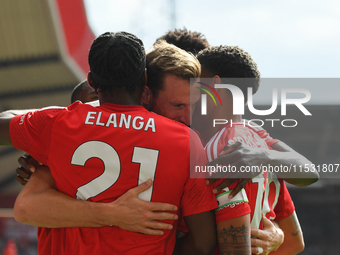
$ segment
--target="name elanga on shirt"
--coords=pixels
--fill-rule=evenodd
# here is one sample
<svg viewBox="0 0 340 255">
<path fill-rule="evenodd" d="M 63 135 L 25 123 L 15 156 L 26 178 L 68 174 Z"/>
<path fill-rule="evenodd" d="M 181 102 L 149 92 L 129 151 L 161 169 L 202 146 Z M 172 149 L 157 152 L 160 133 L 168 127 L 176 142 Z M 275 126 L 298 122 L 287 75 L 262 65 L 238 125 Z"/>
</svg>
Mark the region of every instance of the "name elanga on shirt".
<svg viewBox="0 0 340 255">
<path fill-rule="evenodd" d="M 148 131 L 149 129 L 153 132 L 156 132 L 155 123 L 154 118 L 145 119 L 141 116 L 134 116 L 127 114 L 122 113 L 118 114 L 116 113 L 112 113 L 107 117 L 102 115 L 103 111 L 97 112 L 93 111 L 89 111 L 86 116 L 84 125 L 93 125 L 105 127 L 122 128 L 129 129 L 131 128 L 137 130 L 141 130 Z"/>
</svg>

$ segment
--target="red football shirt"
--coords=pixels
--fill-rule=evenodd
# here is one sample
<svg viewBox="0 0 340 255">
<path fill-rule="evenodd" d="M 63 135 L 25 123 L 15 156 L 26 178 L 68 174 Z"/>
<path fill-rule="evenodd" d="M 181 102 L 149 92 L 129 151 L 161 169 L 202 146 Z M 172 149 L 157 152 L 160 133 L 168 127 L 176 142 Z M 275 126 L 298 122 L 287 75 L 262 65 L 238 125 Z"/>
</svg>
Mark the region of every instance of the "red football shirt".
<svg viewBox="0 0 340 255">
<path fill-rule="evenodd" d="M 247 183 L 244 189 L 245 191 L 241 192 L 231 200 L 227 198 L 231 190 L 236 187 L 237 182 L 233 183 L 230 187 L 221 192 L 217 196 L 219 207 L 216 212 L 216 221 L 219 222 L 235 218 L 250 213 L 251 217 L 251 227 L 256 228 L 261 228 L 261 224 L 262 213 L 272 220 L 278 221 L 283 219 L 292 214 L 295 209 L 288 191 L 283 181 L 277 178 L 275 174 L 270 172 L 266 172 L 256 177 L 250 182 Z M 216 159 L 219 154 L 226 145 L 234 143 L 238 141 L 248 146 L 255 148 L 261 148 L 270 149 L 267 144 L 269 143 L 273 144 L 279 140 L 272 139 L 264 129 L 260 128 L 252 128 L 242 122 L 234 122 L 232 125 L 229 123 L 223 126 L 211 139 L 205 147 L 209 161 Z M 223 179 L 214 183 L 215 187 L 223 181 Z M 259 137 L 259 132 L 263 136 Z"/>
<path fill-rule="evenodd" d="M 269 219 L 278 221 L 282 220 L 290 215 L 294 212 L 295 208 L 289 193 L 283 181 L 277 178 L 275 174 L 270 172 L 264 172 L 248 182 L 242 191 L 237 194 L 233 199 L 228 198 L 229 193 L 235 188 L 238 182 L 235 182 L 216 196 L 220 207 L 215 212 L 217 223 L 245 215 L 250 213 L 252 228 L 262 228 L 262 213 Z M 225 146 L 234 143 L 238 141 L 250 147 L 270 149 L 271 145 L 279 141 L 270 137 L 268 133 L 261 127 L 251 127 L 245 122 L 237 122 L 232 124 L 229 123 L 223 126 L 210 140 L 205 147 L 209 161 L 216 159 Z M 219 180 L 213 184 L 215 187 L 224 180 Z M 214 254 L 220 254 L 218 247 Z"/>
<path fill-rule="evenodd" d="M 145 200 L 159 202 L 166 202 L 179 206 L 184 216 L 195 214 L 211 210 L 217 207 L 216 200 L 211 191 L 205 184 L 203 179 L 190 179 L 190 137 L 192 131 L 184 125 L 148 111 L 141 106 L 105 104 L 97 107 L 77 102 L 67 107 L 51 107 L 32 112 L 13 118 L 10 125 L 12 143 L 18 149 L 25 151 L 44 164 L 49 166 L 58 190 L 79 199 L 100 202 L 109 202 L 113 201 L 130 189 L 150 178 L 154 180 L 153 187 L 142 193 L 140 197 Z M 164 236 L 150 236 L 123 230 L 117 227 L 103 227 L 101 228 L 66 228 L 56 229 L 40 228 L 38 232 L 39 238 L 39 254 L 171 254 L 174 248 L 176 228 L 170 231 L 166 231 Z M 205 155 L 202 145 L 196 148 L 198 154 Z M 198 156 L 199 164 L 205 164 L 207 158 Z M 194 134 L 191 139 L 196 139 Z"/>
<path fill-rule="evenodd" d="M 280 142 L 280 140 L 272 138 L 267 131 L 260 126 L 256 126 L 256 124 L 251 122 L 249 124 L 249 120 L 243 119 L 242 118 L 242 123 L 247 127 L 252 130 L 262 139 L 266 142 L 268 147 L 270 147 L 274 144 L 278 142 Z"/>
</svg>

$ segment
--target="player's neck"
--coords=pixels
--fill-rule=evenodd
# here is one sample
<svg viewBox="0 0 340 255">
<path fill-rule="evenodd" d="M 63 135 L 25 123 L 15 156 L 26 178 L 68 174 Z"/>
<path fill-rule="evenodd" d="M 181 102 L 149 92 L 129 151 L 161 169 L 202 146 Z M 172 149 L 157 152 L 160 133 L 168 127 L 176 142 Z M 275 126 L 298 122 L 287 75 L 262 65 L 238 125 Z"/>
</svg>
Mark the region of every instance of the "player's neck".
<svg viewBox="0 0 340 255">
<path fill-rule="evenodd" d="M 132 94 L 127 92 L 128 91 L 119 91 L 119 93 L 112 94 L 112 95 L 109 93 L 98 93 L 100 104 L 109 103 L 121 105 L 141 105 L 141 94 L 137 92 Z"/>
<path fill-rule="evenodd" d="M 242 120 L 242 115 L 234 115 L 232 114 L 232 110 L 228 110 L 220 108 L 215 108 L 215 111 L 206 118 L 204 122 L 202 122 L 201 126 L 199 131 L 203 140 L 205 143 L 209 141 L 212 136 L 216 134 L 216 132 L 220 130 L 221 126 L 222 123 L 230 123 L 241 122 Z M 211 124 L 214 123 L 214 119 L 220 120 L 216 123 L 221 123 L 220 125 L 215 125 Z"/>
</svg>

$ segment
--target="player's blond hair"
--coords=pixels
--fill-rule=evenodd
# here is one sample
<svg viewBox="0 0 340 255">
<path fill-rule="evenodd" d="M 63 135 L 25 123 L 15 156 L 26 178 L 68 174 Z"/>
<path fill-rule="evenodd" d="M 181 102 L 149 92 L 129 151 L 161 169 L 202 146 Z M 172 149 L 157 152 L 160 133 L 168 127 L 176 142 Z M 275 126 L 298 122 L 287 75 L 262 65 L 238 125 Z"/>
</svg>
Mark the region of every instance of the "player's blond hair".
<svg viewBox="0 0 340 255">
<path fill-rule="evenodd" d="M 163 86 L 163 82 L 165 74 L 171 74 L 181 79 L 190 81 L 190 78 L 198 78 L 201 73 L 201 66 L 198 60 L 192 54 L 185 51 L 173 45 L 162 40 L 155 44 L 154 44 L 153 48 L 148 52 L 146 56 L 148 81 L 147 85 L 155 96 L 157 96 L 158 91 L 162 90 Z"/>
</svg>

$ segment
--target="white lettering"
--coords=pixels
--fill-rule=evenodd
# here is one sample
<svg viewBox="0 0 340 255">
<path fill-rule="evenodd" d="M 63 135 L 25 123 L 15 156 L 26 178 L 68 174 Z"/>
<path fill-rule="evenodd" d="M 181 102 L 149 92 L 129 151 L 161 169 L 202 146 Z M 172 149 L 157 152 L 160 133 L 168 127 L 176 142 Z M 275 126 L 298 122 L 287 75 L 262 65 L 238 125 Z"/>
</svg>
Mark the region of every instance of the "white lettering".
<svg viewBox="0 0 340 255">
<path fill-rule="evenodd" d="M 99 112 L 98 115 L 96 122 L 96 125 L 100 126 L 104 126 L 104 123 L 100 122 L 101 116 L 102 116 L 102 112 Z"/>
<path fill-rule="evenodd" d="M 284 127 L 293 127 L 297 126 L 298 122 L 296 120 L 292 119 L 284 119 L 286 120 L 282 120 L 281 125 Z M 287 121 L 291 121 L 295 123 L 296 124 L 292 126 L 284 125 L 284 121 L 285 123 Z"/>
<path fill-rule="evenodd" d="M 272 96 L 273 100 L 273 102 L 271 108 L 267 110 L 258 110 L 254 108 L 253 103 L 253 99 L 252 101 L 253 96 L 252 89 L 250 86 L 248 89 L 248 107 L 251 112 L 256 115 L 269 115 L 273 113 L 276 110 L 278 102 L 277 95 L 277 88 L 273 88 Z"/>
<path fill-rule="evenodd" d="M 119 129 L 120 128 L 123 126 L 123 122 L 126 129 L 129 129 L 130 127 L 131 115 L 128 115 L 128 117 L 125 117 L 127 116 L 123 113 L 121 113 L 119 125 Z"/>
<path fill-rule="evenodd" d="M 261 127 L 265 124 L 264 123 L 261 119 L 252 119 L 254 120 L 249 120 L 248 123 L 249 126 L 254 127 Z M 261 125 L 256 125 L 255 121 L 257 121 L 261 122 Z M 255 125 L 252 125 L 249 123 L 254 122 Z"/>
<path fill-rule="evenodd" d="M 90 122 L 90 119 L 96 119 L 94 118 L 96 117 L 91 115 L 95 115 L 98 113 L 96 112 L 88 112 L 85 120 L 85 124 L 92 125 L 94 124 L 94 122 Z"/>
<path fill-rule="evenodd" d="M 156 132 L 155 126 L 155 122 L 153 118 L 149 118 L 145 126 L 144 131 L 148 131 L 148 130 L 150 127 L 152 132 Z"/>
<path fill-rule="evenodd" d="M 308 90 L 300 88 L 283 88 L 281 93 L 281 102 L 282 106 L 281 109 L 281 115 L 286 115 L 286 105 L 289 104 L 294 104 L 306 115 L 313 115 L 301 104 L 308 102 L 311 98 L 311 94 Z M 286 95 L 291 92 L 292 93 L 301 93 L 305 94 L 305 97 L 300 99 L 287 99 Z"/>
<path fill-rule="evenodd" d="M 271 127 L 274 127 L 274 121 L 279 121 L 279 119 L 264 119 L 267 121 L 271 121 L 272 123 Z"/>
<path fill-rule="evenodd" d="M 136 116 L 135 118 L 134 116 L 132 123 L 132 127 L 136 130 L 141 130 L 143 128 L 144 122 L 140 121 L 138 124 L 140 125 L 138 126 L 136 125 L 137 123 L 137 120 L 143 120 L 144 118 L 140 116 Z"/>
<path fill-rule="evenodd" d="M 111 123 L 115 129 L 117 126 L 117 124 L 116 113 L 111 113 L 109 117 L 106 124 L 106 127 L 109 127 L 110 125 Z"/>
<path fill-rule="evenodd" d="M 214 119 L 213 122 L 213 127 L 214 127 L 218 124 L 223 124 L 221 125 L 226 124 L 228 123 L 228 120 L 224 119 Z"/>
<path fill-rule="evenodd" d="M 243 93 L 241 89 L 234 85 L 228 84 L 215 84 L 215 88 L 224 88 L 228 89 L 231 93 L 233 98 L 233 114 L 235 115 L 239 115 L 239 114 L 243 115 L 244 113 L 244 97 Z"/>
</svg>

